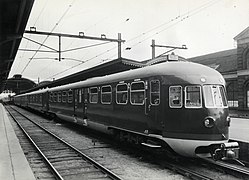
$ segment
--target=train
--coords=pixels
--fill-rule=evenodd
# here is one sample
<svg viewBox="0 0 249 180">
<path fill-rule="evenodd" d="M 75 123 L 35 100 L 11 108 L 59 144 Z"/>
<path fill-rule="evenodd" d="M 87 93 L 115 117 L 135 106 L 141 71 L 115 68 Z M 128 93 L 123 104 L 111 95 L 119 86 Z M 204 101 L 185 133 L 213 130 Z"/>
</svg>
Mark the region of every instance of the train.
<svg viewBox="0 0 249 180">
<path fill-rule="evenodd" d="M 230 120 L 226 95 L 225 81 L 222 75 L 214 69 L 197 63 L 181 61 L 169 61 L 140 68 L 117 73 L 100 77 L 95 77 L 69 84 L 39 90 L 14 96 L 14 103 L 20 106 L 30 108 L 51 115 L 51 116 L 115 136 L 117 138 L 152 148 L 162 148 L 169 149 L 169 151 L 186 157 L 212 157 L 216 159 L 229 158 L 238 158 L 238 143 L 234 142 L 229 142 L 229 132 Z"/>
</svg>

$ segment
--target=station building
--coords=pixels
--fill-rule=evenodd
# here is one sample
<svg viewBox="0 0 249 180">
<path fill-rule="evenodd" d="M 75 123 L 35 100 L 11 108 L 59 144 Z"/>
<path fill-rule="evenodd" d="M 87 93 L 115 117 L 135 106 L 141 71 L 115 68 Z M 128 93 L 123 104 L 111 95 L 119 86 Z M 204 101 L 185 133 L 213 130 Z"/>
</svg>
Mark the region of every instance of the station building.
<svg viewBox="0 0 249 180">
<path fill-rule="evenodd" d="M 194 62 L 209 66 L 215 69 L 221 73 L 224 77 L 226 81 L 227 85 L 227 89 L 228 99 L 230 109 L 238 110 L 242 112 L 246 115 L 249 115 L 249 27 L 237 35 L 234 39 L 237 43 L 237 48 L 219 52 L 191 58 L 186 60 Z"/>
</svg>

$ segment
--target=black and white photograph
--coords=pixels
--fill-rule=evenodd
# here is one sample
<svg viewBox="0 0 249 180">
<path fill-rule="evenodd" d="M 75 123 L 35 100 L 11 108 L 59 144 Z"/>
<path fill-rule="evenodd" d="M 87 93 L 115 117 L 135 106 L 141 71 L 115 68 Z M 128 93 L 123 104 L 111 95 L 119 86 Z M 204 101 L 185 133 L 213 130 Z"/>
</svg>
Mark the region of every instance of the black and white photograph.
<svg viewBox="0 0 249 180">
<path fill-rule="evenodd" d="M 0 179 L 7 180 L 164 180 L 249 180 L 249 0 L 0 0 Z"/>
</svg>

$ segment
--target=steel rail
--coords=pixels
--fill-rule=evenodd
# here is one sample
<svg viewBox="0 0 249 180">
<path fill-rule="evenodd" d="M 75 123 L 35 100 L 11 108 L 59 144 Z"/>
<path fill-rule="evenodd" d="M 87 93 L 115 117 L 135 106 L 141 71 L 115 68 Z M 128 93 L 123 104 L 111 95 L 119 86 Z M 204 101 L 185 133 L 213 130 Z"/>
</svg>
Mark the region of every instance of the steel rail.
<svg viewBox="0 0 249 180">
<path fill-rule="evenodd" d="M 91 158 L 85 154 L 83 153 L 75 147 L 70 144 L 53 133 L 49 131 L 43 127 L 26 116 L 22 114 L 22 113 L 10 106 L 11 108 L 22 116 L 27 119 L 34 124 L 43 130 L 57 139 L 62 142 L 69 147 L 75 151 L 80 155 L 87 161 L 91 163 L 94 167 L 98 168 L 99 170 L 105 174 L 110 178 L 114 180 L 122 180 L 122 178 L 117 175 L 97 162 L 95 161 Z M 49 161 L 45 156 L 44 154 L 43 154 L 45 158 Z M 31 142 L 33 143 L 33 141 L 31 138 Z M 38 148 L 40 147 L 35 146 Z M 51 164 L 53 166 L 50 162 L 49 164 Z M 8 112 L 10 113 L 9 110 Z M 13 117 L 12 114 L 11 116 Z M 18 124 L 19 126 L 19 123 Z"/>
<path fill-rule="evenodd" d="M 59 173 L 49 161 L 42 151 L 40 149 L 32 139 L 27 132 L 18 121 L 15 117 L 9 110 L 9 109 L 6 108 L 6 109 L 10 115 L 17 124 L 19 127 L 24 133 L 29 140 L 38 152 L 41 155 L 45 162 L 49 167 L 56 178 L 56 179 L 60 180 L 64 180 L 62 176 Z"/>
<path fill-rule="evenodd" d="M 215 161 L 205 158 L 201 158 L 205 161 L 218 167 L 228 169 L 226 170 L 232 171 L 236 173 L 238 173 L 244 176 L 248 176 L 249 178 L 249 169 L 241 168 L 234 165 L 229 164 L 219 161 Z"/>
</svg>

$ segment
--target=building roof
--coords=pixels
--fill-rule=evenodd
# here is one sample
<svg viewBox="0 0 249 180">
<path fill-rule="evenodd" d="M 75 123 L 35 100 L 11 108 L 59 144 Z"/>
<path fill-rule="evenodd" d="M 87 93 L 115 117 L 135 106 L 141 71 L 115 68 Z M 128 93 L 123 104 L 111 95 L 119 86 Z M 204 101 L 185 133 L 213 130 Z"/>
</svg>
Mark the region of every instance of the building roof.
<svg viewBox="0 0 249 180">
<path fill-rule="evenodd" d="M 236 36 L 235 35 L 234 40 L 238 41 L 239 40 L 247 38 L 249 38 L 249 27 L 248 27 L 245 29 Z"/>
<path fill-rule="evenodd" d="M 187 59 L 189 61 L 198 63 L 209 66 L 213 68 L 214 68 L 221 73 L 227 73 L 237 71 L 237 49 L 229 49 L 231 50 L 227 50 L 209 54 L 201 56 L 199 56 Z"/>
<path fill-rule="evenodd" d="M 0 92 L 2 92 L 6 83 L 6 80 L 9 74 L 12 65 L 14 60 L 21 41 L 22 36 L 25 30 L 26 25 L 34 2 L 34 0 L 1 0 L 0 3 L 0 35 L 1 33 L 0 40 Z"/>
<path fill-rule="evenodd" d="M 99 65 L 70 75 L 53 81 L 50 83 L 46 84 L 42 84 L 27 91 L 27 92 L 36 90 L 48 87 L 53 87 L 75 82 L 85 80 L 89 78 L 107 75 L 120 72 L 138 68 L 145 66 L 146 65 L 137 61 L 132 60 L 123 58 L 119 58 Z"/>
<path fill-rule="evenodd" d="M 16 93 L 21 93 L 36 86 L 36 85 L 37 84 L 32 81 L 28 79 L 25 78 L 21 78 L 23 77 L 19 74 L 14 75 L 12 78 L 7 79 L 6 82 L 5 89 L 8 90 L 9 90 Z"/>
</svg>

